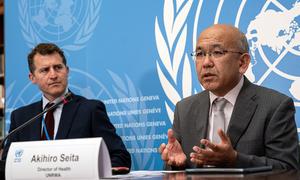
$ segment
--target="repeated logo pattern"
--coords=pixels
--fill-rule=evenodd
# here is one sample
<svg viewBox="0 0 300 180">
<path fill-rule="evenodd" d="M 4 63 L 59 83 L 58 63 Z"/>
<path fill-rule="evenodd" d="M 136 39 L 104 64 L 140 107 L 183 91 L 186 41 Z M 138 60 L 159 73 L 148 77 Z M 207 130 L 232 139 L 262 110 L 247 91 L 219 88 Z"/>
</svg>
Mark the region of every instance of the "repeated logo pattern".
<svg viewBox="0 0 300 180">
<path fill-rule="evenodd" d="M 117 99 L 132 97 L 141 97 L 142 95 L 141 91 L 136 87 L 130 78 L 126 74 L 124 80 L 118 75 L 110 70 L 108 71 L 113 81 L 113 88 L 116 95 Z M 155 163 L 153 160 L 152 154 L 148 153 L 132 153 L 132 163 L 133 169 L 154 169 Z M 123 129 L 122 135 L 132 135 L 136 137 L 140 135 L 147 135 L 151 134 L 151 135 L 156 133 L 155 127 L 143 127 L 135 128 L 133 127 L 127 130 L 128 132 Z M 124 103 L 117 106 L 117 109 L 121 111 L 127 111 L 141 109 L 146 109 L 146 102 L 137 101 L 139 102 Z M 128 114 L 124 117 L 120 117 L 122 123 L 126 122 L 133 123 L 140 123 L 148 121 L 148 116 L 145 114 Z M 127 148 L 136 149 L 148 147 L 154 147 L 154 140 L 149 140 L 145 141 L 139 140 L 133 140 L 125 143 Z"/>
</svg>

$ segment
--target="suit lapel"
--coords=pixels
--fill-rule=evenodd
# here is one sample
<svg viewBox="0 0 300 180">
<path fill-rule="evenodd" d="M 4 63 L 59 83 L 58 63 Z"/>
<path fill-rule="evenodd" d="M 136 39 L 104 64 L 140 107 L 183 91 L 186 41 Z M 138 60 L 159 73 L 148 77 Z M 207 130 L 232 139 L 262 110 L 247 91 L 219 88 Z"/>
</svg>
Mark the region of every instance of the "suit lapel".
<svg viewBox="0 0 300 180">
<path fill-rule="evenodd" d="M 200 94 L 204 97 L 197 97 L 197 104 L 194 106 L 198 108 L 196 108 L 193 115 L 190 117 L 196 117 L 197 119 L 196 123 L 197 131 L 199 132 L 199 136 L 198 139 L 206 138 L 207 134 L 208 124 L 209 112 L 210 104 L 209 99 L 209 95 L 208 91 L 206 91 L 202 94 Z"/>
<path fill-rule="evenodd" d="M 240 138 L 243 134 L 244 132 L 247 128 L 254 114 L 257 107 L 257 104 L 254 99 L 256 94 L 252 84 L 245 78 L 244 84 L 237 98 L 233 111 L 230 122 L 228 128 L 227 134 L 228 134 L 231 140 L 232 146 L 235 147 Z"/>
<path fill-rule="evenodd" d="M 40 119 L 35 120 L 32 124 L 25 128 L 28 128 L 29 134 L 29 139 L 34 140 L 40 140 L 41 136 L 41 125 L 42 117 L 38 118 Z M 31 111 L 30 110 L 31 116 L 29 117 L 33 117 L 42 112 L 42 101 L 41 101 L 37 103 L 33 106 L 33 107 Z M 28 121 L 27 119 L 26 121 Z"/>
<path fill-rule="evenodd" d="M 72 95 L 72 100 L 63 106 L 63 108 L 62 112 L 58 129 L 56 136 L 56 139 L 63 139 L 67 138 L 67 136 L 71 127 L 72 127 L 72 123 L 74 119 L 74 117 L 76 113 L 78 106 L 79 105 L 77 95 L 76 97 L 73 93 Z"/>
</svg>

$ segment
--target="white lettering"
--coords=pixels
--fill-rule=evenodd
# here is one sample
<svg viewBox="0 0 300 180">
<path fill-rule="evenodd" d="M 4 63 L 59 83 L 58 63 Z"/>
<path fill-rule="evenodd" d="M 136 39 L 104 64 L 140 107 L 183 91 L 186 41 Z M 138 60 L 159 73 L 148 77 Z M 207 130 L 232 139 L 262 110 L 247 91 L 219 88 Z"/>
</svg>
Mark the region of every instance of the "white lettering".
<svg viewBox="0 0 300 180">
<path fill-rule="evenodd" d="M 157 148 L 142 148 L 138 149 L 137 147 L 136 152 L 137 153 L 157 153 L 157 151 L 158 153 Z"/>
<path fill-rule="evenodd" d="M 149 127 L 155 127 L 162 126 L 166 126 L 166 125 L 165 121 L 148 121 L 150 122 L 146 122 L 146 126 Z"/>
<path fill-rule="evenodd" d="M 134 136 L 121 136 L 122 140 L 125 141 L 131 141 L 136 140 L 136 137 Z"/>
<path fill-rule="evenodd" d="M 127 97 L 125 98 L 120 98 L 118 99 L 118 103 L 125 103 L 138 102 L 139 100 L 139 98 L 137 97 Z"/>
<path fill-rule="evenodd" d="M 153 108 L 149 109 L 144 109 L 142 110 L 143 114 L 150 114 L 161 113 L 161 109 L 159 108 Z"/>
<path fill-rule="evenodd" d="M 154 95 L 150 96 L 144 96 L 140 97 L 140 101 L 150 101 L 159 100 L 159 96 L 157 95 L 152 96 Z"/>
</svg>

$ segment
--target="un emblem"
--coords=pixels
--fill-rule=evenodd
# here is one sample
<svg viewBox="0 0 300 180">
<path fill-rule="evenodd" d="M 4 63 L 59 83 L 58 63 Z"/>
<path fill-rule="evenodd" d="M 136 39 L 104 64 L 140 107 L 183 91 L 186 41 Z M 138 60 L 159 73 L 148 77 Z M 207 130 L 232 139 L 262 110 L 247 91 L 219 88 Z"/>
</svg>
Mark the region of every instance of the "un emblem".
<svg viewBox="0 0 300 180">
<path fill-rule="evenodd" d="M 203 27 L 219 23 L 230 23 L 245 32 L 249 42 L 252 59 L 249 69 L 245 74 L 250 81 L 256 84 L 272 88 L 293 97 L 296 108 L 300 108 L 300 73 L 299 69 L 300 43 L 300 31 L 299 20 L 300 10 L 300 1 L 291 2 L 278 0 L 272 1 L 234 1 L 224 1 L 204 3 L 204 1 L 181 1 L 165 0 L 162 17 L 157 16 L 155 23 L 155 36 L 158 53 L 160 58 L 156 61 L 158 76 L 162 87 L 166 95 L 165 106 L 169 119 L 172 123 L 175 105 L 180 99 L 198 92 L 195 82 L 198 83 L 197 78 L 193 78 L 196 73 L 190 58 L 188 54 L 193 51 L 196 47 L 197 36 Z M 210 14 L 204 13 L 209 11 Z M 192 43 L 192 47 L 188 46 Z"/>
<path fill-rule="evenodd" d="M 15 154 L 14 162 L 21 162 L 22 157 L 24 150 L 22 149 L 16 149 Z"/>
<path fill-rule="evenodd" d="M 99 19 L 99 15 L 101 3 L 100 0 L 93 0 L 88 1 L 84 0 L 43 0 L 33 1 L 21 0 L 18 4 L 20 17 L 19 17 L 22 34 L 29 47 L 33 47 L 38 43 L 43 41 L 46 42 L 53 42 L 58 44 L 64 42 L 62 48 L 65 50 L 75 51 L 83 48 L 92 35 Z"/>
<path fill-rule="evenodd" d="M 22 149 L 17 149 L 15 152 L 15 157 L 17 158 L 21 158 L 21 157 L 23 154 L 24 150 Z"/>
<path fill-rule="evenodd" d="M 267 80 L 271 78 L 280 79 L 285 85 L 284 87 L 289 89 L 290 95 L 294 97 L 295 103 L 296 106 L 300 106 L 300 74 L 299 69 L 300 65 L 299 61 L 300 51 L 300 29 L 299 24 L 300 6 L 300 2 L 297 1 L 292 4 L 283 4 L 277 1 L 274 3 L 271 1 L 266 1 L 260 13 L 249 23 L 246 35 L 249 41 L 252 60 L 251 65 L 247 72 L 247 75 L 249 79 L 259 85 L 263 84 Z M 286 92 L 282 87 L 282 83 L 270 82 L 279 85 L 274 87 Z M 276 75 L 281 77 L 276 78 Z"/>
</svg>

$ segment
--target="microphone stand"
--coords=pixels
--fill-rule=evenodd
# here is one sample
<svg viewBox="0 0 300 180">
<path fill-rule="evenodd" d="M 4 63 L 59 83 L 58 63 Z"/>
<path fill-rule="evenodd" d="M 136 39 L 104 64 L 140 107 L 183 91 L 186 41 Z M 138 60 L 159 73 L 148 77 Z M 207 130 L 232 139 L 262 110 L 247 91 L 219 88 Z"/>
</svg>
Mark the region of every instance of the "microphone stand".
<svg viewBox="0 0 300 180">
<path fill-rule="evenodd" d="M 63 103 L 64 104 L 68 103 L 72 98 L 70 92 L 67 92 L 61 99 L 61 100 L 49 107 L 44 110 L 43 111 L 21 125 L 16 128 L 6 135 L 3 139 L 0 145 L 0 150 L 4 151 L 3 150 L 3 148 L 6 140 L 11 136 L 17 132 L 21 130 L 32 123 L 33 122 L 38 119 L 42 116 L 47 112 L 55 108 L 59 105 Z M 5 165 L 6 161 L 4 160 L 0 160 L 0 179 L 5 179 Z M 2 152 L 1 155 L 2 157 Z"/>
<path fill-rule="evenodd" d="M 47 112 L 55 108 L 59 105 L 63 103 L 64 104 L 65 104 L 71 100 L 71 94 L 69 91 L 68 93 L 64 95 L 60 101 L 47 108 L 40 113 L 35 116 L 29 120 L 27 121 L 23 124 L 19 126 L 13 130 L 6 136 L 3 139 L 1 143 L 0 148 L 3 149 L 4 144 L 7 139 L 14 134 L 19 131 L 26 127 L 37 119 L 44 115 Z"/>
</svg>

